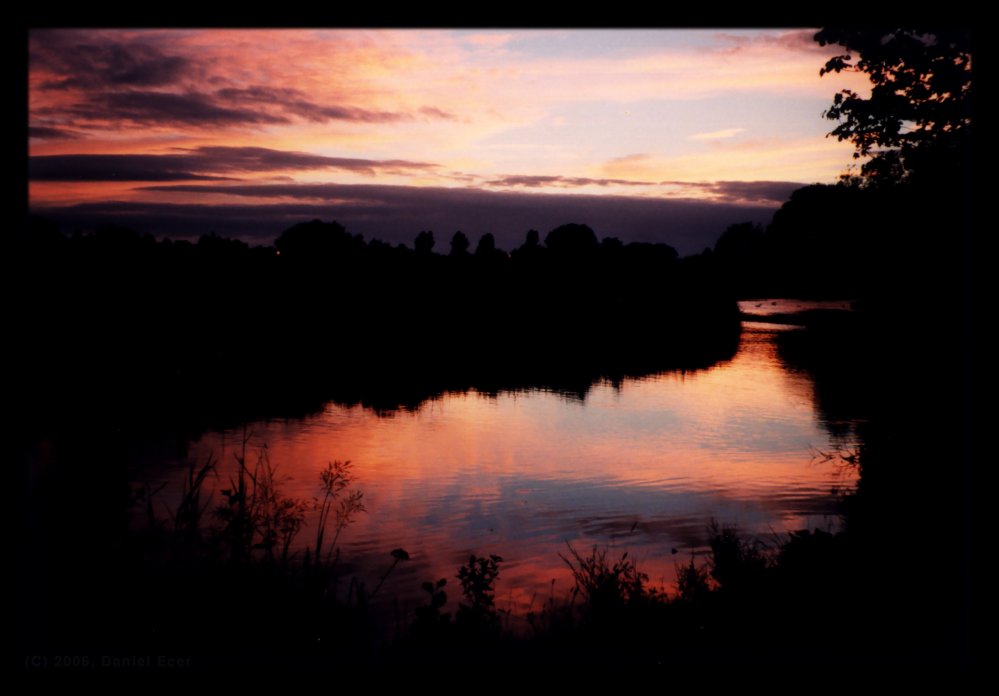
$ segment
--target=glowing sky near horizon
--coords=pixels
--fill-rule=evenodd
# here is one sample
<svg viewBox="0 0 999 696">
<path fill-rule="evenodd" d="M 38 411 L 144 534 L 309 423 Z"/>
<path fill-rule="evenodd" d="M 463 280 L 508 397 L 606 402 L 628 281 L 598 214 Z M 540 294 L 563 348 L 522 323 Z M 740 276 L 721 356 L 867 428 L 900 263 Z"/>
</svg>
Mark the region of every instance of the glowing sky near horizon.
<svg viewBox="0 0 999 696">
<path fill-rule="evenodd" d="M 794 185 L 834 182 L 851 162 L 852 146 L 824 136 L 834 125 L 820 116 L 840 87 L 866 90 L 866 80 L 850 74 L 819 77 L 819 69 L 836 50 L 813 42 L 814 30 L 34 30 L 29 37 L 30 205 L 34 209 L 112 201 L 133 206 L 233 206 L 314 203 L 334 207 L 354 203 L 372 186 L 524 194 L 577 194 L 634 199 L 689 199 L 776 207 Z"/>
</svg>

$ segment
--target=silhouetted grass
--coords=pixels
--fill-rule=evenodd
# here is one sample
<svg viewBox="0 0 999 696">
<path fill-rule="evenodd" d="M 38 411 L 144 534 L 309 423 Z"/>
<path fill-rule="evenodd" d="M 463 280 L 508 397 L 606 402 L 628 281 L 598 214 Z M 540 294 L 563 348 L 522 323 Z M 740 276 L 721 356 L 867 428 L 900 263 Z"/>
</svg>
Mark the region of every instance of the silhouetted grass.
<svg viewBox="0 0 999 696">
<path fill-rule="evenodd" d="M 594 547 L 589 555 L 583 556 L 568 543 L 569 557 L 559 555 L 570 569 L 575 583 L 572 592 L 574 599 L 582 598 L 585 608 L 584 619 L 600 625 L 638 607 L 646 605 L 656 600 L 658 592 L 648 586 L 649 577 L 644 573 L 640 572 L 634 562 L 628 559 L 628 552 L 624 552 L 618 561 L 607 561 L 607 550 Z"/>
<path fill-rule="evenodd" d="M 495 601 L 502 584 L 502 557 L 472 555 L 453 575 L 461 589 L 456 613 L 448 610 L 448 577 L 422 583 L 427 602 L 410 616 L 397 615 L 394 631 L 369 611 L 369 602 L 383 591 L 385 579 L 410 556 L 402 549 L 391 550 L 389 563 L 371 592 L 352 575 L 343 594 L 335 590 L 349 570 L 337 571 L 339 535 L 358 511 L 349 465 L 332 461 L 321 473 L 318 498 L 308 508 L 281 494 L 281 479 L 263 453 L 239 475 L 246 458 L 241 452 L 218 515 L 208 514 L 213 497 L 206 487 L 217 467 L 213 457 L 187 470 L 180 500 L 165 520 L 157 518 L 149 529 L 176 541 L 156 546 L 152 532 L 136 539 L 142 550 L 127 574 L 129 588 L 107 610 L 101 649 L 113 652 L 126 635 L 132 650 L 193 654 L 206 669 L 234 659 L 246 667 L 288 664 L 311 668 L 360 663 L 548 662 L 582 664 L 771 661 L 819 661 L 877 655 L 878 644 L 862 632 L 872 623 L 867 614 L 879 600 L 878 579 L 847 532 L 799 531 L 760 542 L 719 524 L 709 528 L 709 553 L 678 564 L 675 590 L 654 586 L 625 551 L 619 555 L 595 546 L 586 554 L 571 546 L 561 557 L 572 573 L 573 587 L 561 598 L 552 584 L 544 601 L 526 617 L 530 632 L 526 635 L 511 630 Z M 316 530 L 318 554 L 297 555 L 287 550 L 302 526 L 281 520 L 309 513 L 332 530 L 331 538 Z M 242 528 L 251 539 L 233 552 L 231 521 L 244 513 Z M 136 502 L 148 511 L 147 497 L 137 495 Z"/>
<path fill-rule="evenodd" d="M 332 570 L 338 561 L 340 552 L 338 542 L 341 533 L 353 520 L 356 515 L 366 511 L 362 501 L 363 492 L 355 490 L 348 490 L 353 481 L 352 465 L 350 461 L 342 462 L 333 460 L 320 474 L 322 498 L 315 501 L 315 506 L 318 511 L 315 546 L 315 565 Z M 333 537 L 327 549 L 325 546 L 325 538 L 331 514 L 333 518 Z"/>
</svg>

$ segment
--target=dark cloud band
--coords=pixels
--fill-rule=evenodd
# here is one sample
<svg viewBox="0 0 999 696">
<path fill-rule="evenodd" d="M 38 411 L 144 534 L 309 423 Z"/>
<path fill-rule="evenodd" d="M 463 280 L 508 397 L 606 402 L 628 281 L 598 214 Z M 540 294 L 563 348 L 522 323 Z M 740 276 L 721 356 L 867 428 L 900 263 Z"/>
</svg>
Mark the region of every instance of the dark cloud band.
<svg viewBox="0 0 999 696">
<path fill-rule="evenodd" d="M 698 182 L 663 181 L 661 185 L 694 190 L 710 195 L 720 201 L 779 206 L 789 198 L 791 192 L 802 187 L 804 183 L 794 182 L 766 181 L 732 181 Z"/>
<path fill-rule="evenodd" d="M 53 155 L 49 156 L 34 156 L 29 159 L 29 178 L 34 181 L 136 181 L 140 182 L 202 180 L 219 180 L 227 178 L 197 173 L 189 157 L 177 155 Z"/>
<path fill-rule="evenodd" d="M 54 75 L 40 86 L 46 89 L 95 89 L 134 87 L 145 88 L 172 84 L 191 74 L 194 66 L 188 58 L 171 54 L 151 43 L 132 39 L 113 38 L 99 33 L 52 30 L 32 31 L 29 53 L 32 64 L 45 69 Z"/>
<path fill-rule="evenodd" d="M 157 181 L 222 180 L 233 179 L 232 174 L 251 173 L 265 173 L 275 171 L 331 169 L 352 171 L 367 174 L 430 170 L 438 165 L 431 163 L 396 160 L 380 160 L 328 157 L 306 153 L 255 147 L 237 147 L 206 146 L 193 149 L 183 150 L 183 154 L 156 155 L 66 155 L 37 156 L 29 158 L 29 178 L 36 181 Z"/>
<path fill-rule="evenodd" d="M 387 123 L 417 119 L 455 120 L 455 115 L 428 104 L 410 113 L 366 109 L 348 104 L 317 102 L 302 91 L 295 88 L 257 84 L 229 85 L 212 90 L 205 87 L 220 81 L 207 66 L 178 53 L 174 47 L 155 36 L 138 39 L 97 31 L 40 30 L 31 33 L 29 52 L 31 71 L 41 76 L 33 89 L 62 93 L 58 106 L 48 106 L 33 110 L 33 115 L 59 120 L 73 119 L 79 128 L 162 125 L 204 128 L 241 126 L 254 127 L 303 121 L 322 123 L 337 121 L 365 123 Z"/>
<path fill-rule="evenodd" d="M 29 138 L 36 139 L 59 139 L 63 140 L 76 139 L 80 137 L 76 132 L 57 127 L 45 126 L 29 126 L 28 132 Z"/>
</svg>

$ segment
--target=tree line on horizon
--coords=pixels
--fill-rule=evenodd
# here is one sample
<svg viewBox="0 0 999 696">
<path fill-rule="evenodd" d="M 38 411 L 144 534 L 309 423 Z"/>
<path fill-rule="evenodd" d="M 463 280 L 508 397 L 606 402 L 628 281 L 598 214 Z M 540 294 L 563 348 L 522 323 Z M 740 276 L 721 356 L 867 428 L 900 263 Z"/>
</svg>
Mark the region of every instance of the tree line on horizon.
<svg viewBox="0 0 999 696">
<path fill-rule="evenodd" d="M 595 381 L 672 369 L 696 369 L 733 355 L 739 337 L 738 309 L 733 298 L 698 267 L 664 244 L 625 244 L 613 238 L 598 242 L 593 229 L 581 224 L 560 225 L 544 238 L 530 230 L 523 245 L 505 254 L 487 234 L 471 252 L 465 234 L 455 234 L 448 255 L 434 254 L 432 232 L 419 233 L 413 248 L 362 239 L 335 222 L 310 221 L 291 226 L 269 247 L 252 247 L 242 241 L 207 235 L 195 243 L 156 238 L 116 227 L 66 237 L 52 223 L 32 220 L 32 349 L 35 404 L 44 413 L 63 395 L 109 401 L 125 416 L 137 413 L 136 404 L 164 406 L 159 418 L 200 409 L 216 413 L 255 408 L 267 412 L 306 402 L 317 406 L 331 398 L 386 410 L 413 406 L 444 391 L 549 388 L 581 399 Z"/>
</svg>

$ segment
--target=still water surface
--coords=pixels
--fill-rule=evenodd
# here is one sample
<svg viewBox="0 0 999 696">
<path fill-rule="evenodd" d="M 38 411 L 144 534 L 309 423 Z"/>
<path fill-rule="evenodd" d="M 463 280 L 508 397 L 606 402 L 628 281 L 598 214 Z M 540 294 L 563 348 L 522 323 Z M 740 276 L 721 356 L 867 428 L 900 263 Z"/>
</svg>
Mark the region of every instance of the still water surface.
<svg viewBox="0 0 999 696">
<path fill-rule="evenodd" d="M 318 493 L 318 472 L 331 460 L 351 460 L 367 511 L 342 534 L 345 565 L 371 588 L 391 562 L 390 551 L 401 546 L 413 559 L 399 566 L 381 592 L 411 606 L 421 601 L 420 582 L 446 576 L 456 596 L 455 570 L 470 554 L 503 556 L 497 603 L 520 613 L 550 596 L 562 597 L 571 587 L 568 570 L 559 555 L 570 544 L 584 552 L 598 544 L 616 557 L 626 551 L 651 578 L 672 590 L 676 564 L 703 553 L 711 520 L 762 536 L 805 527 L 836 528 L 839 497 L 855 483 L 856 472 L 838 461 L 816 456 L 816 451 L 848 450 L 854 446 L 849 429 L 831 435 L 814 407 L 812 382 L 805 373 L 786 370 L 777 356 L 775 334 L 792 328 L 765 322 L 765 315 L 809 308 L 809 304 L 743 302 L 743 309 L 761 320 L 744 322 L 741 346 L 733 359 L 703 371 L 666 374 L 593 387 L 582 401 L 542 390 L 486 396 L 475 392 L 445 395 L 412 411 L 380 416 L 359 406 L 328 405 L 321 414 L 299 420 L 257 422 L 247 425 L 249 461 L 262 446 L 283 477 L 285 494 L 310 499 Z M 210 433 L 194 444 L 190 454 L 203 461 L 210 452 L 230 463 L 242 444 L 244 430 Z M 303 544 L 314 538 L 307 528 L 300 537 Z"/>
</svg>

